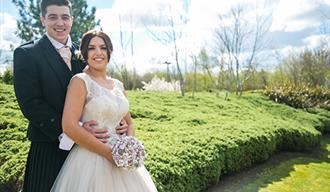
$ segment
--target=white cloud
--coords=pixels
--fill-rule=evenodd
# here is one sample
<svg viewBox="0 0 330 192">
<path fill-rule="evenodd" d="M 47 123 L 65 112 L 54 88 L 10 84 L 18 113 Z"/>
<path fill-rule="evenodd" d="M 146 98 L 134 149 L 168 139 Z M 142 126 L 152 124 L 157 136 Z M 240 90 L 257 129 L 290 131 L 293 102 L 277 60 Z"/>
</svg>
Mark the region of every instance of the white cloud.
<svg viewBox="0 0 330 192">
<path fill-rule="evenodd" d="M 315 0 L 318 1 L 322 4 L 329 5 L 330 5 L 330 1 L 328 0 Z"/>
<path fill-rule="evenodd" d="M 125 63 L 127 68 L 133 70 L 133 64 L 136 70 L 139 74 L 142 74 L 149 71 L 158 70 L 162 68 L 163 67 L 161 64 L 169 60 L 171 61 L 171 54 L 169 50 L 168 46 L 164 46 L 150 41 L 145 41 L 142 48 L 140 45 L 134 50 L 134 54 L 132 58 L 131 54 L 129 49 L 124 51 L 125 57 L 125 62 L 123 58 L 123 53 L 120 47 L 116 47 L 114 44 L 114 51 L 112 56 L 114 61 L 118 64 L 122 64 Z"/>
<path fill-rule="evenodd" d="M 168 1 L 156 0 L 151 1 L 149 0 L 142 0 L 138 1 L 132 0 L 121 0 L 119 1 L 115 1 L 111 9 L 113 14 L 117 15 L 117 19 L 121 15 L 122 20 L 122 24 L 125 28 L 125 26 L 130 26 L 131 19 L 133 20 L 133 24 L 137 27 L 143 27 L 142 19 L 145 24 L 150 24 L 150 19 L 151 19 L 160 14 L 165 15 L 170 15 L 170 11 L 175 13 L 182 12 L 182 0 L 166 0 Z"/>
<path fill-rule="evenodd" d="M 109 32 L 116 32 L 120 31 L 119 24 L 119 17 L 117 13 L 112 10 L 114 9 L 108 8 L 104 9 L 97 9 L 96 12 L 95 17 L 98 21 L 99 18 L 101 21 L 101 23 L 100 24 L 104 31 Z"/>
<path fill-rule="evenodd" d="M 15 32 L 17 28 L 16 26 L 16 22 L 15 18 L 11 15 L 7 13 L 0 13 L 1 17 L 0 18 L 0 45 L 1 45 L 0 49 L 2 49 L 9 50 L 11 44 L 15 46 L 16 46 L 20 43 L 20 39 L 15 35 Z"/>
<path fill-rule="evenodd" d="M 257 14 L 259 16 L 267 17 L 272 10 L 273 9 L 272 5 L 275 2 L 269 2 L 266 0 L 247 1 L 241 0 L 230 1 L 224 0 L 211 0 L 207 1 L 201 0 L 193 0 L 190 7 L 189 12 L 189 20 L 187 29 L 188 33 L 188 42 L 193 42 L 192 46 L 196 48 L 200 48 L 206 44 L 209 46 L 213 44 L 214 29 L 221 25 L 224 26 L 228 26 L 233 25 L 233 19 L 231 11 L 232 8 L 242 7 L 242 14 L 241 18 L 243 18 L 250 23 L 249 26 L 251 26 L 255 20 Z M 219 15 L 220 15 L 224 18 L 220 22 Z"/>
<path fill-rule="evenodd" d="M 295 31 L 299 31 L 309 27 L 317 27 L 320 23 L 315 21 L 313 18 L 308 19 L 306 18 L 300 18 L 298 17 L 306 13 L 311 12 L 316 9 L 317 5 L 314 1 L 306 0 L 280 0 L 278 4 L 275 9 L 273 16 L 274 20 L 270 30 L 273 31 L 285 31 L 290 32 Z"/>
<path fill-rule="evenodd" d="M 313 48 L 317 48 L 321 46 L 325 46 L 325 45 L 330 48 L 330 35 L 313 35 L 306 37 L 303 41 L 306 45 L 306 47 Z"/>
<path fill-rule="evenodd" d="M 239 4 L 243 4 L 244 14 L 245 19 L 254 18 L 257 12 L 260 15 L 266 15 L 273 12 L 273 22 L 270 30 L 273 31 L 295 33 L 307 28 L 316 28 L 321 24 L 314 15 L 319 5 L 325 2 L 329 5 L 330 0 L 316 0 L 318 3 L 308 0 L 278 0 L 274 1 L 264 0 L 249 1 L 239 0 L 230 1 L 224 0 L 191 0 L 189 8 L 186 13 L 181 0 L 171 0 L 167 1 L 157 0 L 152 1 L 148 0 L 142 0 L 138 1 L 130 0 L 115 1 L 112 8 L 104 9 L 97 9 L 96 18 L 101 19 L 101 26 L 111 37 L 113 41 L 115 51 L 113 57 L 116 62 L 123 62 L 123 54 L 120 44 L 120 31 L 119 14 L 121 17 L 121 27 L 125 43 L 128 43 L 130 36 L 130 20 L 132 16 L 134 35 L 134 65 L 139 72 L 143 71 L 145 72 L 154 68 L 161 68 L 158 64 L 167 60 L 173 62 L 172 45 L 165 46 L 151 39 L 141 22 L 141 18 L 145 18 L 145 24 L 152 24 L 152 18 L 160 13 L 159 7 L 162 7 L 165 11 L 165 7 L 171 5 L 175 11 L 181 12 L 181 16 L 187 14 L 188 21 L 186 25 L 182 25 L 178 28 L 184 32 L 182 38 L 177 41 L 181 57 L 189 56 L 193 54 L 198 54 L 200 48 L 204 46 L 209 50 L 213 43 L 213 32 L 215 27 L 220 24 L 216 14 L 229 15 L 231 8 Z M 285 56 L 289 50 L 302 50 L 308 46 L 316 46 L 318 43 L 318 38 L 310 36 L 303 41 L 304 45 L 294 47 L 288 44 L 285 48 L 277 51 Z M 124 51 L 127 65 L 131 67 L 133 62 L 130 53 L 130 48 L 128 44 Z M 156 31 L 166 27 L 166 24 L 160 27 L 152 26 Z M 304 36 L 297 36 L 301 43 Z M 169 12 L 163 12 L 165 15 Z M 282 35 L 287 33 L 278 33 Z M 186 53 L 183 51 L 187 49 Z"/>
<path fill-rule="evenodd" d="M 160 7 L 171 6 L 172 11 L 182 11 L 182 5 L 180 5 L 181 1 L 175 0 L 167 1 L 165 2 L 160 0 L 152 1 L 142 1 L 124 0 L 122 1 L 115 1 L 112 8 L 104 9 L 97 9 L 96 18 L 101 20 L 101 26 L 106 33 L 110 35 L 114 45 L 114 49 L 113 58 L 116 63 L 124 63 L 123 57 L 125 57 L 127 67 L 132 68 L 133 62 L 130 51 L 130 46 L 129 44 L 131 27 L 130 26 L 130 16 L 133 20 L 134 44 L 134 63 L 135 67 L 138 72 L 146 71 L 149 69 L 163 67 L 159 64 L 172 59 L 172 45 L 165 46 L 156 41 L 152 40 L 144 26 L 141 23 L 141 18 L 152 18 L 159 13 Z M 123 49 L 121 49 L 120 38 L 120 28 L 121 30 L 124 43 L 129 45 Z M 151 28 L 160 31 L 168 26 L 155 27 L 157 26 L 151 26 Z M 119 21 L 119 17 L 121 17 L 121 24 Z M 177 42 L 181 42 L 179 38 Z"/>
</svg>

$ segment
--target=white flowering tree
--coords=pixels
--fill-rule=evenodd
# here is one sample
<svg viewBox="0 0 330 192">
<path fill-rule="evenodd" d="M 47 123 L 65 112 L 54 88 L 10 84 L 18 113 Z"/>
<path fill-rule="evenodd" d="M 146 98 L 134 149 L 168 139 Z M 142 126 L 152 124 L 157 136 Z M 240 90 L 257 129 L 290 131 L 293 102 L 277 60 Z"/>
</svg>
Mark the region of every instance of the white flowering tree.
<svg viewBox="0 0 330 192">
<path fill-rule="evenodd" d="M 144 90 L 149 91 L 165 91 L 180 92 L 180 82 L 178 81 L 174 81 L 168 82 L 163 78 L 161 78 L 161 79 L 156 76 L 155 75 L 149 83 L 144 82 L 144 81 L 142 82 L 144 86 L 143 87 Z"/>
</svg>

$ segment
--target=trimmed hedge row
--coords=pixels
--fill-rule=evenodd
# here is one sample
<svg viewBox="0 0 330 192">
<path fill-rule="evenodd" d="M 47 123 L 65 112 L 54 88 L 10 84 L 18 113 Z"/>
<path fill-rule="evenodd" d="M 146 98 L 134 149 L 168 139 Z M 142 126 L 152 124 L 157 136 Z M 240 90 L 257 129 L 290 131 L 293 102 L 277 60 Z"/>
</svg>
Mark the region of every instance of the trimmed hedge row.
<svg viewBox="0 0 330 192">
<path fill-rule="evenodd" d="M 26 130 L 27 122 L 24 118 L 20 111 L 16 101 L 12 86 L 0 83 L 0 191 L 13 191 L 18 192 L 22 184 L 24 168 L 29 146 L 31 144 L 27 141 L 26 134 Z"/>
<path fill-rule="evenodd" d="M 322 120 L 322 116 L 318 115 L 319 112 L 328 112 L 321 110 L 313 114 L 269 101 L 266 97 L 256 94 L 244 94 L 242 99 L 231 96 L 229 101 L 225 101 L 207 93 L 199 93 L 198 97 L 194 99 L 187 97 L 183 98 L 171 93 L 141 92 L 130 92 L 129 95 L 132 107 L 132 114 L 135 118 L 137 134 L 144 142 L 149 155 L 146 165 L 152 174 L 160 191 L 201 191 L 217 182 L 225 174 L 238 171 L 265 160 L 277 150 L 309 150 L 319 143 L 321 133 L 314 128 L 325 129 Z M 160 116 L 166 121 L 159 121 Z"/>
<path fill-rule="evenodd" d="M 159 191 L 190 191 L 201 191 L 218 182 L 223 175 L 241 170 L 268 159 L 277 150 L 309 150 L 319 143 L 320 131 L 329 130 L 330 115 L 327 111 L 320 109 L 311 110 L 310 113 L 272 102 L 259 94 L 245 93 L 241 99 L 231 95 L 228 101 L 208 93 L 197 93 L 194 99 L 188 96 L 182 97 L 175 93 L 127 91 L 131 106 L 131 111 L 136 130 L 136 135 L 144 144 L 148 154 L 148 158 L 145 164 L 152 176 Z M 12 87 L 0 85 L 0 129 L 1 133 L 0 138 L 1 145 L 0 150 L 0 191 L 15 191 L 21 184 L 26 155 L 29 144 L 25 137 L 25 131 L 26 123 L 13 100 Z"/>
</svg>

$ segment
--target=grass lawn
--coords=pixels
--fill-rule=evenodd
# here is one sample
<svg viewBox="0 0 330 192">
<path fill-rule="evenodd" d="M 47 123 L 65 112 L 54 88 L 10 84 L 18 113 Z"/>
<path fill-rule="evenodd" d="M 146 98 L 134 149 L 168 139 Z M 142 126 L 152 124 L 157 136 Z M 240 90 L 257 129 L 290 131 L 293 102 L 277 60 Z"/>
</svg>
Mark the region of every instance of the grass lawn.
<svg viewBox="0 0 330 192">
<path fill-rule="evenodd" d="M 330 192 L 330 136 L 328 139 L 321 143 L 321 148 L 328 152 L 324 157 L 326 158 L 322 163 L 321 159 L 311 158 L 313 159 L 305 158 L 301 158 L 297 159 L 287 162 L 285 162 L 278 167 L 279 170 L 282 167 L 292 167 L 293 164 L 293 169 L 287 177 L 281 178 L 281 180 L 273 182 L 264 188 L 260 189 L 259 192 Z M 303 163 L 304 160 L 307 163 Z"/>
<path fill-rule="evenodd" d="M 307 152 L 281 152 L 276 154 L 264 163 L 235 174 L 227 175 L 221 179 L 217 186 L 211 188 L 206 192 L 287 192 L 329 192 L 330 170 L 330 135 L 328 134 L 323 136 L 319 147 Z"/>
</svg>

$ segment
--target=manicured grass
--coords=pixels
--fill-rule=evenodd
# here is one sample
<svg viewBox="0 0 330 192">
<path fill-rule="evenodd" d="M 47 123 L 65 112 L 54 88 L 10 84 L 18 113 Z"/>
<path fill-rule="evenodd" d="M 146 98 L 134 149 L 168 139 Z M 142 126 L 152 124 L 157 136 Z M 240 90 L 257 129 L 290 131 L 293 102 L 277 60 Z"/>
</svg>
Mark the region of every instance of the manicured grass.
<svg viewBox="0 0 330 192">
<path fill-rule="evenodd" d="M 278 168 L 284 170 L 280 167 L 292 167 L 293 163 L 293 169 L 287 177 L 283 177 L 280 181 L 275 181 L 263 188 L 258 191 L 261 192 L 330 192 L 330 138 L 328 138 L 327 143 L 322 143 L 321 145 L 324 150 L 328 152 L 326 157 L 328 159 L 320 159 L 312 158 L 314 159 L 306 158 L 302 158 L 294 160 L 291 162 L 281 164 Z M 303 163 L 304 160 L 307 163 Z"/>
<path fill-rule="evenodd" d="M 312 192 L 317 191 L 329 191 L 329 169 L 330 157 L 329 159 L 330 151 L 330 135 L 324 135 L 322 138 L 320 147 L 317 147 L 311 151 L 303 152 L 281 152 L 273 156 L 268 160 L 266 162 L 244 171 L 240 173 L 225 176 L 218 185 L 211 188 L 206 192 L 232 192 L 236 191 L 245 192 L 264 192 L 299 191 L 308 191 Z"/>
<path fill-rule="evenodd" d="M 294 166 L 294 171 L 291 172 L 289 176 L 282 180 L 269 185 L 265 188 L 258 191 L 261 192 L 313 192 L 317 191 L 318 192 L 330 192 L 330 163 L 310 163 L 306 165 L 298 165 Z"/>
</svg>

